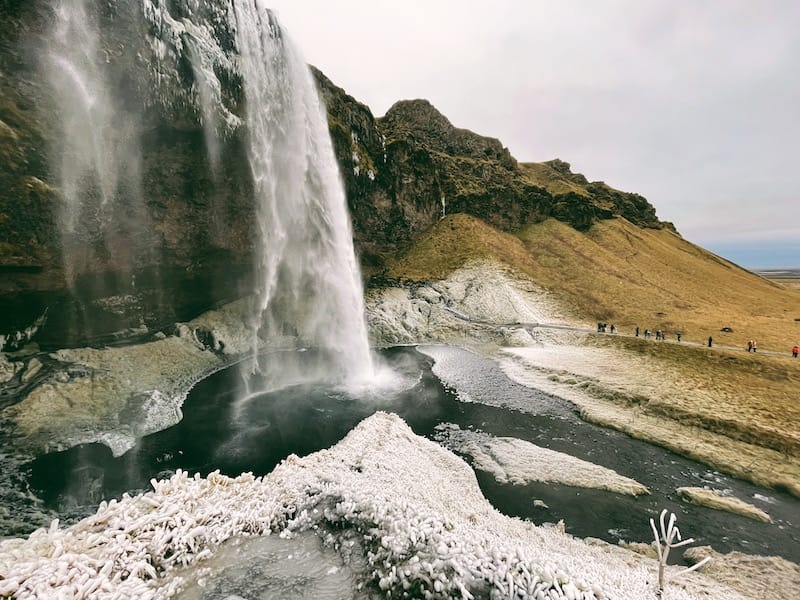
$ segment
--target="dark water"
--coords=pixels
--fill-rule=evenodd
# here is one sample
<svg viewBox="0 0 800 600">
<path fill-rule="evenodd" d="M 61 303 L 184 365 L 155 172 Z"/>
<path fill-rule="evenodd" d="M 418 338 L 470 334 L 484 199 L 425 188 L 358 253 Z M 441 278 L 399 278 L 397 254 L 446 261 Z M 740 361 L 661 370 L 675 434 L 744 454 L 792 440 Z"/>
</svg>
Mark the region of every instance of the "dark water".
<svg viewBox="0 0 800 600">
<path fill-rule="evenodd" d="M 28 465 L 28 484 L 45 503 L 70 521 L 89 514 L 100 500 L 148 488 L 151 477 L 166 477 L 179 468 L 204 474 L 216 469 L 233 476 L 247 470 L 264 475 L 291 452 L 302 456 L 337 443 L 357 423 L 377 410 L 392 411 L 403 417 L 417 434 L 434 438 L 436 425 L 447 422 L 493 435 L 515 437 L 608 467 L 649 487 L 653 495 L 635 498 L 607 492 L 547 484 L 514 485 L 498 483 L 492 476 L 478 471 L 478 480 L 486 497 L 505 514 L 527 518 L 537 523 L 565 520 L 567 531 L 581 537 L 591 536 L 609 540 L 650 541 L 649 519 L 664 507 L 676 513 L 683 534 L 722 552 L 737 550 L 755 554 L 778 555 L 800 563 L 800 500 L 727 477 L 663 449 L 581 421 L 569 403 L 511 382 L 494 363 L 461 349 L 437 347 L 429 351 L 437 359 L 436 374 L 432 371 L 434 360 L 412 348 L 396 348 L 383 352 L 384 361 L 406 381 L 394 391 L 358 398 L 333 389 L 299 385 L 237 401 L 244 395 L 242 379 L 235 368 L 220 372 L 197 385 L 184 404 L 184 419 L 173 427 L 142 439 L 135 449 L 116 459 L 104 445 L 92 444 L 45 456 Z M 764 524 L 731 514 L 682 503 L 674 492 L 676 487 L 705 485 L 728 492 L 767 511 L 776 523 Z M 535 508 L 533 499 L 543 500 L 550 508 Z"/>
</svg>

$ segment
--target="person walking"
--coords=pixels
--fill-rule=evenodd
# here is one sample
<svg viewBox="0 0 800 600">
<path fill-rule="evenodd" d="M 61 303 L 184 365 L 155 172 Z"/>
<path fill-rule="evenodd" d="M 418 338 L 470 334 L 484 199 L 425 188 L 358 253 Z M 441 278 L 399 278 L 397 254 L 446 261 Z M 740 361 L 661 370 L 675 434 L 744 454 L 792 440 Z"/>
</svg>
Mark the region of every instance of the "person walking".
<svg viewBox="0 0 800 600">
<path fill-rule="evenodd" d="M 753 341 L 751 340 L 749 340 L 747 344 L 747 350 L 749 354 L 752 350 L 753 346 Z"/>
<path fill-rule="evenodd" d="M 757 341 L 755 340 L 753 340 L 752 345 L 752 351 L 755 353 L 757 350 Z"/>
<path fill-rule="evenodd" d="M 793 358 L 797 358 L 798 356 L 798 352 L 800 352 L 800 349 L 796 343 L 792 349 L 792 356 Z"/>
<path fill-rule="evenodd" d="M 638 326 L 636 326 L 635 331 L 635 337 L 639 337 L 640 330 Z"/>
<path fill-rule="evenodd" d="M 713 341 L 712 336 L 709 336 L 708 339 L 707 344 L 710 349 L 712 347 L 712 343 Z"/>
<path fill-rule="evenodd" d="M 677 342 L 681 343 L 682 333 L 680 332 L 676 332 L 676 334 Z"/>
</svg>

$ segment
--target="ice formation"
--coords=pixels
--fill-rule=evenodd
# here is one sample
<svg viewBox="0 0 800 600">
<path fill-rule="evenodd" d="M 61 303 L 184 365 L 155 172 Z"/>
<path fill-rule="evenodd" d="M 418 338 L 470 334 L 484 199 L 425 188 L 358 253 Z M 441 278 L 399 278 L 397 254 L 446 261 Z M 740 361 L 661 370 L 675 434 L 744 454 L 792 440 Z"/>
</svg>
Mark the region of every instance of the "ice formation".
<svg viewBox="0 0 800 600">
<path fill-rule="evenodd" d="M 728 496 L 713 489 L 697 487 L 680 487 L 675 490 L 682 500 L 714 509 L 727 511 L 736 514 L 759 521 L 769 523 L 773 522 L 769 514 L 753 505 L 733 496 Z"/>
<path fill-rule="evenodd" d="M 639 599 L 652 597 L 653 561 L 605 544 L 591 545 L 557 531 L 500 515 L 481 494 L 473 472 L 463 461 L 435 443 L 416 436 L 399 417 L 379 412 L 361 423 L 334 447 L 302 458 L 290 456 L 264 479 L 245 474 L 232 479 L 213 472 L 204 478 L 179 472 L 169 480 L 152 482 L 153 492 L 101 504 L 96 514 L 64 530 L 55 521 L 49 529 L 39 529 L 26 539 L 11 539 L 0 543 L 0 597 L 164 598 L 179 593 L 187 583 L 175 571 L 188 564 L 199 568 L 221 543 L 233 537 L 274 534 L 290 538 L 301 532 L 314 532 L 335 549 L 346 535 L 357 536 L 366 558 L 362 584 L 390 597 L 427 598 L 521 597 L 541 600 L 619 598 Z M 668 587 L 665 599 L 682 600 L 711 596 L 738 600 L 743 597 L 695 573 L 679 586 Z"/>
<path fill-rule="evenodd" d="M 541 447 L 527 441 L 508 437 L 497 437 L 481 432 L 460 429 L 457 425 L 447 424 L 438 426 L 437 439 L 450 449 L 471 456 L 475 468 L 492 474 L 498 482 L 521 485 L 533 482 L 556 483 L 570 486 L 599 489 L 634 496 L 648 493 L 647 488 L 635 480 L 622 476 L 614 471 L 560 452 Z"/>
</svg>

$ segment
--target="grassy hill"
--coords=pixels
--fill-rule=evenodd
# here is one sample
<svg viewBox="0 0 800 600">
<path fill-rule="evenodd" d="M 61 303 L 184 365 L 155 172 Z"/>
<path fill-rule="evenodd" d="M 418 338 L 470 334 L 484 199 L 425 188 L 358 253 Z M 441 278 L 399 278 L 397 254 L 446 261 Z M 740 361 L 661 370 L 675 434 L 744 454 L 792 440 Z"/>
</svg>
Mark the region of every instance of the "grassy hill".
<svg viewBox="0 0 800 600">
<path fill-rule="evenodd" d="M 545 372 L 544 382 L 562 385 L 555 393 L 564 393 L 584 409 L 585 417 L 655 442 L 732 474 L 769 486 L 782 486 L 800 497 L 800 405 L 796 399 L 800 383 L 800 361 L 789 357 L 790 346 L 800 342 L 800 290 L 751 273 L 690 243 L 668 229 L 640 228 L 623 219 L 600 221 L 584 233 L 553 219 L 527 227 L 515 234 L 502 232 L 471 216 L 454 213 L 425 232 L 412 247 L 389 264 L 388 276 L 401 279 L 440 280 L 469 260 L 491 259 L 509 266 L 548 291 L 576 321 L 592 326 L 599 321 L 615 323 L 623 335 L 589 335 L 576 343 L 574 335 L 554 350 L 555 362 L 534 363 Z M 684 343 L 664 343 L 631 337 L 635 327 L 664 330 L 673 342 L 675 331 L 682 331 Z M 759 341 L 759 352 L 751 355 L 742 351 L 748 339 Z M 709 334 L 715 339 L 713 351 L 704 347 Z M 764 354 L 765 350 L 777 351 L 781 355 Z"/>
<path fill-rule="evenodd" d="M 600 321 L 615 323 L 620 330 L 632 332 L 635 327 L 664 330 L 672 339 L 679 330 L 687 341 L 705 342 L 710 334 L 717 344 L 744 347 L 748 339 L 757 339 L 760 349 L 787 352 L 800 338 L 800 292 L 745 270 L 687 241 L 668 229 L 642 229 L 623 219 L 604 220 L 582 232 L 553 219 L 529 226 L 514 234 L 502 232 L 471 216 L 456 213 L 442 220 L 419 237 L 413 246 L 389 264 L 388 276 L 409 279 L 440 279 L 470 259 L 491 257 L 514 268 L 554 294 L 576 318 L 589 323 Z M 732 332 L 720 331 L 727 326 Z"/>
<path fill-rule="evenodd" d="M 550 161 L 538 163 L 520 163 L 519 167 L 531 184 L 541 186 L 554 195 L 573 193 L 586 197 L 591 196 L 586 186 L 588 182 L 584 176 L 579 174 L 573 174 L 567 169 L 558 169 L 562 161 Z"/>
</svg>

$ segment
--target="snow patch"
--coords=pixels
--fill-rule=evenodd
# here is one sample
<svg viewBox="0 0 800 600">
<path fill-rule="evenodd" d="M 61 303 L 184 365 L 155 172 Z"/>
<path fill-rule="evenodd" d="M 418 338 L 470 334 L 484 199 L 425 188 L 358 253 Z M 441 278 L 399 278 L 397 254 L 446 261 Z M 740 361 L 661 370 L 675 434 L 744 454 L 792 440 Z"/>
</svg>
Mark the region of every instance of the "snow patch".
<svg viewBox="0 0 800 600">
<path fill-rule="evenodd" d="M 768 523 L 772 523 L 772 518 L 764 511 L 751 504 L 732 496 L 727 496 L 713 489 L 697 487 L 679 487 L 676 490 L 682 500 L 710 508 L 725 511 L 756 520 Z"/>
<path fill-rule="evenodd" d="M 475 468 L 492 474 L 498 482 L 522 485 L 536 482 L 561 484 L 576 487 L 597 489 L 635 496 L 649 493 L 646 487 L 634 480 L 620 475 L 612 470 L 560 452 L 541 447 L 527 441 L 508 437 L 497 437 L 478 431 L 463 430 L 453 423 L 437 426 L 436 439 L 449 449 L 471 457 Z"/>
<path fill-rule="evenodd" d="M 0 596 L 36 597 L 163 598 L 181 593 L 190 572 L 177 570 L 189 566 L 199 571 L 223 542 L 235 537 L 276 534 L 289 539 L 301 532 L 316 532 L 334 549 L 343 535 L 356 536 L 366 555 L 367 585 L 392 597 L 436 598 L 515 597 L 543 599 L 651 598 L 654 563 L 608 544 L 591 544 L 574 539 L 555 528 L 543 528 L 499 514 L 481 494 L 472 470 L 452 453 L 418 436 L 397 416 L 378 412 L 355 428 L 336 446 L 301 459 L 291 455 L 266 477 L 257 478 L 248 473 L 232 479 L 215 472 L 204 478 L 179 472 L 167 481 L 152 481 L 153 492 L 101 504 L 96 514 L 64 530 L 55 520 L 50 528 L 37 530 L 26 539 L 0 541 Z M 708 596 L 740 600 L 741 596 L 695 573 L 667 590 L 665 599 L 686 600 Z"/>
<path fill-rule="evenodd" d="M 518 345 L 526 345 L 537 341 L 528 333 L 513 326 L 519 323 L 563 322 L 564 318 L 557 304 L 546 291 L 529 282 L 517 278 L 506 270 L 492 262 L 480 261 L 471 263 L 457 270 L 441 281 L 423 282 L 407 287 L 395 287 L 370 290 L 365 297 L 367 318 L 373 343 L 377 346 L 437 341 L 462 343 L 467 334 L 473 341 Z M 546 330 L 537 330 L 535 335 L 543 340 L 549 335 Z"/>
</svg>

